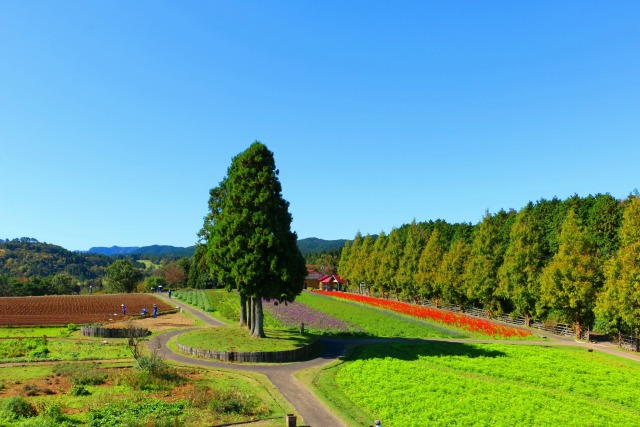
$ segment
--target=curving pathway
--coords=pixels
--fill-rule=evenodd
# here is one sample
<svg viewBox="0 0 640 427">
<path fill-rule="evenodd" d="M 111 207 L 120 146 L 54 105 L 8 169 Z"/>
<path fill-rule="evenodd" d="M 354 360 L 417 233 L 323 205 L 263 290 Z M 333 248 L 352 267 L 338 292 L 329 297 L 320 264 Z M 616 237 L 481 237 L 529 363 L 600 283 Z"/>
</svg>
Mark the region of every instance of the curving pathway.
<svg viewBox="0 0 640 427">
<path fill-rule="evenodd" d="M 194 328 L 189 328 L 169 332 L 158 335 L 147 344 L 153 349 L 159 348 L 163 356 L 167 359 L 178 363 L 225 369 L 256 372 L 266 376 L 309 426 L 319 426 L 328 425 L 338 427 L 346 427 L 344 423 L 334 416 L 319 399 L 303 385 L 294 375 L 298 371 L 327 364 L 334 361 L 344 354 L 348 348 L 357 345 L 396 342 L 440 342 L 463 343 L 500 343 L 516 345 L 577 346 L 610 354 L 640 362 L 640 355 L 626 352 L 610 345 L 589 343 L 574 340 L 570 338 L 553 336 L 553 340 L 529 341 L 465 339 L 421 339 L 387 338 L 344 339 L 330 338 L 323 338 L 324 351 L 321 356 L 308 361 L 285 364 L 257 365 L 228 363 L 211 360 L 198 359 L 175 353 L 168 348 L 167 343 L 170 339 Z M 166 295 L 157 295 L 166 302 L 180 304 L 183 310 L 209 325 L 216 326 L 225 326 L 224 323 L 189 305 L 185 305 L 180 301 L 168 299 Z"/>
</svg>

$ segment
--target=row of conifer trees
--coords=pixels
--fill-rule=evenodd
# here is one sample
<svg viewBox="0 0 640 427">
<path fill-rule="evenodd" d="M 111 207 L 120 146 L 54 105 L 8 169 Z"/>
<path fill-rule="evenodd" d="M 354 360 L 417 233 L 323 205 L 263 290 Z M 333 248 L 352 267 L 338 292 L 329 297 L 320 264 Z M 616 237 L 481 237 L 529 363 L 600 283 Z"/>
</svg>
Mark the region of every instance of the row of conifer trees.
<svg viewBox="0 0 640 427">
<path fill-rule="evenodd" d="M 416 301 L 427 299 L 437 302 L 442 301 L 463 306 L 480 306 L 495 314 L 508 313 L 524 316 L 527 324 L 532 317 L 572 323 L 578 333 L 586 327 L 604 331 L 618 330 L 628 333 L 640 326 L 640 199 L 637 192 L 624 200 L 618 200 L 607 194 L 584 197 L 574 196 L 564 200 L 555 199 L 531 202 L 519 211 L 487 213 L 478 224 L 450 224 L 445 221 L 414 222 L 376 236 L 359 234 L 342 249 L 338 270 L 352 285 L 365 284 L 375 292 L 384 296 Z"/>
</svg>

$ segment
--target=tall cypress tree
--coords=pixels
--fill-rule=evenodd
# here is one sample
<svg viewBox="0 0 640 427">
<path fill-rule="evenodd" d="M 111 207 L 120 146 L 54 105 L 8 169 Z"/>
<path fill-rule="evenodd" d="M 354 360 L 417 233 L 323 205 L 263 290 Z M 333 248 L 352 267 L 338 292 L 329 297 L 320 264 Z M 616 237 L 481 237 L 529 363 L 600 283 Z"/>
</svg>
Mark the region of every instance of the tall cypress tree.
<svg viewBox="0 0 640 427">
<path fill-rule="evenodd" d="M 292 218 L 288 210 L 289 204 L 283 197 L 273 154 L 263 143 L 255 142 L 245 151 L 234 157 L 225 177 L 221 183 L 210 191 L 209 209 L 201 235 L 206 245 L 205 259 L 211 271 L 227 289 L 236 289 L 241 297 L 241 322 L 247 325 L 253 336 L 264 337 L 262 299 L 292 302 L 302 290 L 306 271 L 304 259 L 297 246 L 297 235 L 290 229 Z"/>
<path fill-rule="evenodd" d="M 562 225 L 559 250 L 550 263 L 544 269 L 541 276 L 541 303 L 560 313 L 564 316 L 564 320 L 573 322 L 577 336 L 579 337 L 583 328 L 593 320 L 593 309 L 595 305 L 595 296 L 602 283 L 602 276 L 597 257 L 597 252 L 593 243 L 574 210 L 570 210 Z"/>
</svg>

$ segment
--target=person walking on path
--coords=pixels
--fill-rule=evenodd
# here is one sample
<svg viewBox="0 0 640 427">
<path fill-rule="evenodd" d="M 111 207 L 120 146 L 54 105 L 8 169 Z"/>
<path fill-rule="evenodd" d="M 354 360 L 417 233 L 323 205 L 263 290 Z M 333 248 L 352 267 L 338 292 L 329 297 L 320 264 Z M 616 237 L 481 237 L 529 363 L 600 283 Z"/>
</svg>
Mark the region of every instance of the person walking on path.
<svg viewBox="0 0 640 427">
<path fill-rule="evenodd" d="M 126 315 L 126 308 L 125 304 L 122 304 L 121 307 L 122 315 Z"/>
<path fill-rule="evenodd" d="M 153 306 L 153 317 L 156 318 L 157 316 L 157 306 L 155 303 Z"/>
<path fill-rule="evenodd" d="M 168 298 L 171 299 L 171 296 L 172 292 L 170 288 L 168 291 Z"/>
</svg>

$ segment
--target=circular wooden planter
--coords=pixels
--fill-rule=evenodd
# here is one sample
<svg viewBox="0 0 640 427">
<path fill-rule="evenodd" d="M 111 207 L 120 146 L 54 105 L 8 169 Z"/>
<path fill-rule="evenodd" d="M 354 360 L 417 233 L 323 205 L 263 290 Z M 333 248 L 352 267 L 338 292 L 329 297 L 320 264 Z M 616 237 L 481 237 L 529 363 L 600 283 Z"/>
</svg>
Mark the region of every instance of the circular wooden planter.
<svg viewBox="0 0 640 427">
<path fill-rule="evenodd" d="M 141 337 L 145 336 L 149 334 L 149 330 L 145 329 L 137 329 L 133 331 L 125 329 L 119 328 L 107 328 L 96 326 L 81 326 L 81 334 L 84 336 L 94 337 L 113 338 L 126 338 Z M 131 333 L 135 333 L 133 337 L 130 336 Z"/>
<path fill-rule="evenodd" d="M 177 347 L 184 353 L 198 357 L 215 359 L 223 361 L 234 362 L 267 363 L 282 363 L 308 360 L 319 354 L 321 347 L 320 339 L 306 346 L 292 350 L 269 352 L 229 352 L 210 350 L 206 350 L 189 347 L 178 343 Z"/>
</svg>

